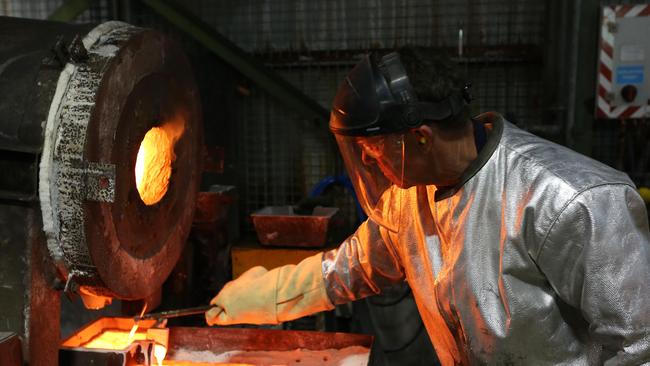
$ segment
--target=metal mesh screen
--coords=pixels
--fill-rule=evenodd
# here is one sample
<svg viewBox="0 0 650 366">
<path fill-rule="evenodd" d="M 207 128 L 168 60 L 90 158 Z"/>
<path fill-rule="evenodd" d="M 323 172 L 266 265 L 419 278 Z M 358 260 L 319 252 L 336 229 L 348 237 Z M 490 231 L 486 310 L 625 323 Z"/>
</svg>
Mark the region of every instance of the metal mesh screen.
<svg viewBox="0 0 650 366">
<path fill-rule="evenodd" d="M 32 1 L 10 0 L 0 0 L 0 15 L 7 16 L 27 18 L 38 19 L 45 19 L 64 2 L 61 0 L 52 0 Z"/>
<path fill-rule="evenodd" d="M 113 13 L 112 1 L 108 0 L 101 0 L 99 1 L 93 1 L 88 8 L 88 9 L 83 12 L 77 16 L 74 22 L 79 23 L 98 23 L 116 18 Z"/>
<path fill-rule="evenodd" d="M 64 3 L 64 0 L 32 0 L 28 1 L 20 0 L 0 0 L 0 15 L 36 19 L 47 19 L 57 9 Z M 89 7 L 73 21 L 76 23 L 96 23 L 108 20 L 113 18 L 112 9 L 112 0 L 98 0 L 91 2 Z"/>
<path fill-rule="evenodd" d="M 245 50 L 250 52 L 324 107 L 328 108 L 340 82 L 362 53 L 375 49 L 389 49 L 407 45 L 441 48 L 456 55 L 459 42 L 459 30 L 463 29 L 464 58 L 460 59 L 472 82 L 479 109 L 500 111 L 523 127 L 541 122 L 540 99 L 542 85 L 539 61 L 530 59 L 525 53 L 533 47 L 540 47 L 544 41 L 546 1 L 530 0 L 509 1 L 500 0 L 465 1 L 449 0 L 427 1 L 337 1 L 317 2 L 293 0 L 267 1 L 263 2 L 247 0 L 238 2 L 205 0 L 182 4 Z M 244 213 L 268 205 L 296 203 L 317 181 L 328 175 L 341 172 L 338 154 L 321 141 L 323 137 L 314 133 L 307 123 L 268 96 L 259 96 L 237 108 L 243 110 L 238 121 L 240 159 L 242 168 L 240 184 L 248 193 L 244 200 Z"/>
<path fill-rule="evenodd" d="M 237 143 L 240 166 L 240 181 L 245 190 L 244 210 L 249 213 L 264 206 L 294 204 L 307 195 L 310 189 L 323 178 L 335 172 L 334 162 L 336 157 L 331 138 L 326 133 L 323 124 L 305 119 L 276 101 L 266 93 L 253 89 L 251 94 L 238 109 L 237 123 L 238 139 Z M 278 69 L 279 73 L 319 100 L 326 100 L 332 97 L 332 91 L 325 86 L 334 83 L 337 69 L 329 70 L 286 70 Z"/>
<path fill-rule="evenodd" d="M 492 63 L 482 64 L 478 63 L 469 68 L 468 74 L 475 87 L 476 108 L 481 111 L 492 110 L 501 113 L 510 121 L 523 128 L 541 123 L 541 98 L 542 82 L 536 70 L 525 64 L 504 64 Z"/>
<path fill-rule="evenodd" d="M 361 0 L 314 1 L 298 0 L 264 1 L 245 0 L 236 2 L 228 1 L 197 1 L 185 5 L 244 49 L 252 52 L 294 50 L 322 51 L 377 48 L 388 48 L 405 44 L 436 47 L 456 47 L 458 28 L 465 28 L 468 46 L 487 46 L 521 44 L 538 44 L 543 40 L 545 1 L 533 0 L 491 0 L 469 1 L 447 0 L 403 0 L 399 1 Z"/>
</svg>

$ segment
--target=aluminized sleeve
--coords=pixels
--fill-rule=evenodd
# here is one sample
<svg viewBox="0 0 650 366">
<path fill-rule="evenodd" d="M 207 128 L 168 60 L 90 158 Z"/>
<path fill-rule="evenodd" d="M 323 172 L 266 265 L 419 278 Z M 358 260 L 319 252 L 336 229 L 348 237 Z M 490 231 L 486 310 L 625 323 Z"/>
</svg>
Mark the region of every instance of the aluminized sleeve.
<svg viewBox="0 0 650 366">
<path fill-rule="evenodd" d="M 370 219 L 368 219 L 348 238 L 336 249 L 323 253 L 322 269 L 328 296 L 333 304 L 340 304 L 380 293 L 382 289 L 405 279 L 402 265 L 396 251 L 387 241 L 388 236 L 384 229 Z"/>
<path fill-rule="evenodd" d="M 537 263 L 561 299 L 573 307 L 580 310 L 593 339 L 597 339 L 603 346 L 603 359 L 606 365 L 637 365 L 650 361 L 650 240 L 648 236 L 648 223 L 643 202 L 634 188 L 626 184 L 603 184 L 576 194 L 558 216 L 537 256 Z"/>
</svg>

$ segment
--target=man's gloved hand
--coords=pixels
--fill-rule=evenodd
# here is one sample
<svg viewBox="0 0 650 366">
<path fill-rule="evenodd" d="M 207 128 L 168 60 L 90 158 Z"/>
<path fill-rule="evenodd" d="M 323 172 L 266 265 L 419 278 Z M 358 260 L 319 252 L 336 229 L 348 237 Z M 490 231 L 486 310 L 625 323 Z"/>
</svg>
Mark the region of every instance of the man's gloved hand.
<svg viewBox="0 0 650 366">
<path fill-rule="evenodd" d="M 329 299 L 324 286 L 321 267 L 322 252 L 301 261 L 298 265 L 288 265 L 268 271 L 262 267 L 253 267 L 236 279 L 228 283 L 210 303 L 216 307 L 206 312 L 206 321 L 209 325 L 252 324 L 274 324 L 299 318 L 314 313 L 334 308 Z"/>
</svg>

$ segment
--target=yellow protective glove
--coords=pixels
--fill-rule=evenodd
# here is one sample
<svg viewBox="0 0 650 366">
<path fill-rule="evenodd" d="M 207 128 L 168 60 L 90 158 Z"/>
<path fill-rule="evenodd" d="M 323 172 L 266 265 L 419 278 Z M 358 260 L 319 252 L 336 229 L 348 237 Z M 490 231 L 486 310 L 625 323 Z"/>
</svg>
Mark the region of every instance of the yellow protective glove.
<svg viewBox="0 0 650 366">
<path fill-rule="evenodd" d="M 205 317 L 208 325 L 253 324 L 274 324 L 295 319 L 321 311 L 330 310 L 334 308 L 327 295 L 321 270 L 322 252 L 305 259 L 296 265 L 287 265 L 268 271 L 260 266 L 252 268 L 236 279 L 226 284 L 216 297 L 209 302 L 216 307 L 206 312 Z"/>
</svg>

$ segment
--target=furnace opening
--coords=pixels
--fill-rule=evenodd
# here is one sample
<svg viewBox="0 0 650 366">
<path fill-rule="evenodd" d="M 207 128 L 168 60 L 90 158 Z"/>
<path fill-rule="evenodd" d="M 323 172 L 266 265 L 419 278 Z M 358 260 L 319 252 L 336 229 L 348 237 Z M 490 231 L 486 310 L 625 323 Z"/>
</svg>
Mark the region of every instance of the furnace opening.
<svg viewBox="0 0 650 366">
<path fill-rule="evenodd" d="M 143 202 L 147 205 L 152 205 L 160 201 L 167 191 L 171 174 L 171 164 L 173 152 L 173 147 L 167 134 L 161 127 L 154 127 L 148 131 L 145 135 L 138 151 L 135 169 L 136 185 L 140 196 Z"/>
<path fill-rule="evenodd" d="M 183 131 L 183 124 L 178 121 L 172 121 L 161 126 L 151 128 L 145 135 L 142 141 L 137 155 L 135 167 L 135 173 L 136 187 L 143 202 L 147 205 L 153 205 L 159 202 L 165 195 L 168 189 L 170 177 L 172 172 L 172 164 L 175 158 L 174 150 L 174 146 Z"/>
</svg>

